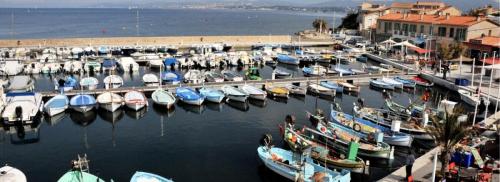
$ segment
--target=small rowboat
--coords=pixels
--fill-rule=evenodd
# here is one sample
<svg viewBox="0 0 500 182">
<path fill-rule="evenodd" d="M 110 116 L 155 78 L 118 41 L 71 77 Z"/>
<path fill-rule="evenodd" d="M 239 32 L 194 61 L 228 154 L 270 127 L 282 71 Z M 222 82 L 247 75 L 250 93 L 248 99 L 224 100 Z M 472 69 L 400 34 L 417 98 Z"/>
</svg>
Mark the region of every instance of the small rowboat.
<svg viewBox="0 0 500 182">
<path fill-rule="evenodd" d="M 403 85 L 404 87 L 403 83 L 400 82 L 391 78 L 385 77 L 381 78 L 380 80 L 388 84 L 394 85 L 393 86 L 396 88 L 403 89 Z"/>
<path fill-rule="evenodd" d="M 334 90 L 338 93 L 342 93 L 344 89 L 342 86 L 334 82 L 328 81 L 321 81 L 320 84 L 322 86 L 328 88 L 332 90 Z"/>
<path fill-rule="evenodd" d="M 399 82 L 403 84 L 404 87 L 411 88 L 415 88 L 416 84 L 416 82 L 414 80 L 402 78 L 400 77 L 395 77 L 394 80 Z"/>
<path fill-rule="evenodd" d="M 290 94 L 297 95 L 305 96 L 307 91 L 308 90 L 304 87 L 298 86 L 291 84 L 289 84 L 285 86 L 289 91 Z"/>
<path fill-rule="evenodd" d="M 63 94 L 60 94 L 55 96 L 49 100 L 47 102 L 44 106 L 44 112 L 49 116 L 53 116 L 59 114 L 63 112 L 68 108 L 69 104 L 69 100 L 67 96 Z"/>
<path fill-rule="evenodd" d="M 154 103 L 158 105 L 165 106 L 168 108 L 166 109 L 170 109 L 176 101 L 176 99 L 171 92 L 158 88 L 160 89 L 155 90 L 151 95 L 151 97 Z"/>
<path fill-rule="evenodd" d="M 201 105 L 205 99 L 205 97 L 197 92 L 191 88 L 187 87 L 179 87 L 177 88 L 176 89 L 176 95 L 179 99 L 181 101 L 188 104 L 195 105 Z"/>
<path fill-rule="evenodd" d="M 277 97 L 288 98 L 289 94 L 289 90 L 285 87 L 271 86 L 273 85 L 268 84 L 266 86 L 265 84 L 266 91 L 270 96 Z"/>
<path fill-rule="evenodd" d="M 103 81 L 106 89 L 114 88 L 118 88 L 122 86 L 123 84 L 123 80 L 120 76 L 116 75 L 110 75 L 106 77 L 105 77 Z"/>
<path fill-rule="evenodd" d="M 202 88 L 199 91 L 201 95 L 205 96 L 205 99 L 208 101 L 216 103 L 221 103 L 225 96 L 224 92 L 218 89 L 208 88 L 204 88 L 206 87 Z"/>
<path fill-rule="evenodd" d="M 125 104 L 127 107 L 136 111 L 140 110 L 149 104 L 148 103 L 146 96 L 142 93 L 137 91 L 129 91 L 131 92 L 127 92 L 124 97 Z"/>
<path fill-rule="evenodd" d="M 312 93 L 324 96 L 330 96 L 334 97 L 336 95 L 336 91 L 322 86 L 317 84 L 309 84 L 307 90 L 308 88 L 308 91 L 312 92 Z"/>
<path fill-rule="evenodd" d="M 416 85 L 426 87 L 431 87 L 435 84 L 425 79 L 418 76 L 416 76 L 412 78 L 416 83 Z"/>
<path fill-rule="evenodd" d="M 161 176 L 155 174 L 144 172 L 137 171 L 132 177 L 130 181 L 131 182 L 172 182 L 174 181 L 165 178 Z"/>
<path fill-rule="evenodd" d="M 225 93 L 226 97 L 230 100 L 241 102 L 246 102 L 246 101 L 249 96 L 245 91 L 239 88 L 234 87 L 232 86 L 226 85 L 222 87 L 222 91 Z"/>
<path fill-rule="evenodd" d="M 381 80 L 377 79 L 375 80 L 371 80 L 370 83 L 371 86 L 383 89 L 393 90 L 395 89 L 394 85 L 390 84 L 387 83 Z"/>
<path fill-rule="evenodd" d="M 109 92 L 105 92 L 97 96 L 97 102 L 99 103 L 99 107 L 104 109 L 110 112 L 113 112 L 120 108 L 123 105 L 124 101 L 123 97 L 115 93 Z"/>
<path fill-rule="evenodd" d="M 95 108 L 96 104 L 96 101 L 94 97 L 90 95 L 83 94 L 79 94 L 74 96 L 70 99 L 70 107 L 76 111 L 84 113 L 91 110 Z"/>
<path fill-rule="evenodd" d="M 243 90 L 248 94 L 250 98 L 258 100 L 266 100 L 267 96 L 267 93 L 264 91 L 253 86 L 249 85 L 244 85 L 240 88 Z"/>
<path fill-rule="evenodd" d="M 344 90 L 348 91 L 349 92 L 360 92 L 360 87 L 356 85 L 343 81 L 339 81 L 338 83 L 337 81 L 337 84 L 343 86 Z"/>
</svg>

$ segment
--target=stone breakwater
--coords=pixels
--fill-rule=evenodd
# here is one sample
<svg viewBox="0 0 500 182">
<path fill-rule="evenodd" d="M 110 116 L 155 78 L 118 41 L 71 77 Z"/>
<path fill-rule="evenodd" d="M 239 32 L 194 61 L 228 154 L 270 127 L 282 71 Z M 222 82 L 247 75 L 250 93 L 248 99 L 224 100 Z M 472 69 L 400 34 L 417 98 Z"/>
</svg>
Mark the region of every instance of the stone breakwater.
<svg viewBox="0 0 500 182">
<path fill-rule="evenodd" d="M 287 44 L 292 42 L 292 37 L 288 35 L 250 36 L 181 36 L 159 37 L 105 37 L 83 38 L 68 38 L 46 39 L 16 39 L 0 40 L 0 47 L 65 47 L 78 46 L 78 47 L 107 45 L 108 46 L 125 46 L 146 45 L 150 46 L 161 45 L 171 45 L 180 47 L 189 46 L 196 44 L 223 43 L 227 43 L 237 47 L 241 46 L 242 47 L 249 46 L 253 44 L 264 43 L 276 43 Z"/>
</svg>

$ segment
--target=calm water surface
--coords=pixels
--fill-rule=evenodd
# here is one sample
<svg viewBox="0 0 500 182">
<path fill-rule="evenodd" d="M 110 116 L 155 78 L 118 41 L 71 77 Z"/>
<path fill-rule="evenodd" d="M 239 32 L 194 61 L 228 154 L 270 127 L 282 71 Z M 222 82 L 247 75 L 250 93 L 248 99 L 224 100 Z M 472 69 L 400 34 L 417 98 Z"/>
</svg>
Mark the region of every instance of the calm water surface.
<svg viewBox="0 0 500 182">
<path fill-rule="evenodd" d="M 0 131 L 0 163 L 7 163 L 24 171 L 30 181 L 55 181 L 70 168 L 69 162 L 79 154 L 87 154 L 90 160 L 91 172 L 107 180 L 128 181 L 135 171 L 147 171 L 171 178 L 177 181 L 287 181 L 266 168 L 259 160 L 256 151 L 260 137 L 266 132 L 273 135 L 275 145 L 284 146 L 279 135 L 278 124 L 282 123 L 286 114 L 295 114 L 298 126 L 309 125 L 305 111 L 314 111 L 317 107 L 328 112 L 333 99 L 325 99 L 309 96 L 303 97 L 292 97 L 287 100 L 277 100 L 269 98 L 266 102 L 251 101 L 244 103 L 205 104 L 200 107 L 177 103 L 174 110 L 169 111 L 153 106 L 151 99 L 150 106 L 138 112 L 122 109 L 112 113 L 99 110 L 84 114 L 69 111 L 54 118 L 46 118 L 38 127 L 38 132 L 27 131 L 24 141 L 15 134 L 10 134 L 5 131 Z M 359 96 L 343 95 L 337 96 L 334 100 L 340 104 L 345 112 L 351 113 L 353 103 L 360 97 L 366 100 L 367 105 L 374 107 L 383 107 L 382 93 L 363 85 Z M 405 149 L 397 149 L 395 160 L 391 162 L 383 161 L 371 161 L 372 173 L 368 178 L 353 174 L 353 181 L 377 180 L 403 164 Z M 395 101 L 407 105 L 410 99 L 419 99 L 422 89 L 411 91 L 392 92 Z M 141 66 L 141 74 L 122 75 L 126 81 L 125 86 L 140 86 L 142 72 L 154 72 Z M 49 90 L 53 88 L 50 75 L 36 75 L 37 90 Z M 279 65 L 282 69 L 286 69 L 300 75 L 299 68 Z M 272 67 L 264 66 L 261 71 L 265 77 L 269 77 Z M 415 149 L 422 148 L 425 143 L 415 142 Z M 442 96 L 443 91 L 435 90 L 434 96 Z M 98 76 L 101 81 L 105 74 L 101 73 Z"/>
</svg>

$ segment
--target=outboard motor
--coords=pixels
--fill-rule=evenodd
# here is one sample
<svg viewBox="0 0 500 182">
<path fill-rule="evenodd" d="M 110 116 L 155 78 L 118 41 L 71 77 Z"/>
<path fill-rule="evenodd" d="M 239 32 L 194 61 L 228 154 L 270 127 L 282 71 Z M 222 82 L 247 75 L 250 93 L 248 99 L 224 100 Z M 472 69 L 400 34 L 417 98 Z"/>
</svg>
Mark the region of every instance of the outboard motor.
<svg viewBox="0 0 500 182">
<path fill-rule="evenodd" d="M 129 67 L 129 72 L 132 73 L 133 71 L 133 64 L 130 64 Z"/>
<path fill-rule="evenodd" d="M 272 135 L 270 134 L 265 134 L 261 137 L 260 142 L 260 144 L 261 146 L 265 146 L 269 148 L 272 144 Z"/>
<path fill-rule="evenodd" d="M 358 98 L 357 101 L 359 105 L 360 108 L 363 108 L 364 106 L 364 99 L 362 98 Z"/>
<path fill-rule="evenodd" d="M 296 118 L 294 117 L 296 116 L 291 115 L 287 115 L 285 119 L 285 122 L 289 125 L 294 126 Z"/>
<path fill-rule="evenodd" d="M 90 75 L 93 76 L 94 74 L 94 66 L 89 66 L 89 70 L 88 70 Z"/>
<path fill-rule="evenodd" d="M 15 109 L 15 118 L 18 120 L 22 120 L 22 115 L 23 113 L 22 106 L 17 106 Z"/>
</svg>

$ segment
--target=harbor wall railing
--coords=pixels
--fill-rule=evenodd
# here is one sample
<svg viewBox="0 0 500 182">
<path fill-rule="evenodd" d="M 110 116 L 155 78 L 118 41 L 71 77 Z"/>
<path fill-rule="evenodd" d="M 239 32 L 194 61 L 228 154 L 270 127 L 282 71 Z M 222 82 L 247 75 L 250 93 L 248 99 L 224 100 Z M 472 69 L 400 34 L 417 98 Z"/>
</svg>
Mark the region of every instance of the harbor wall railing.
<svg viewBox="0 0 500 182">
<path fill-rule="evenodd" d="M 247 46 L 260 43 L 271 43 L 276 44 L 278 43 L 283 44 L 292 42 L 292 36 L 288 35 L 248 35 L 244 36 L 166 36 L 144 37 L 104 37 L 82 38 L 64 38 L 42 39 L 6 39 L 0 40 L 0 47 L 51 47 L 92 46 L 98 46 L 102 45 L 111 46 L 144 45 L 152 46 L 157 45 L 170 45 L 182 47 L 185 46 L 190 46 L 194 44 L 225 43 L 227 43 L 237 47 L 240 46 Z"/>
</svg>

